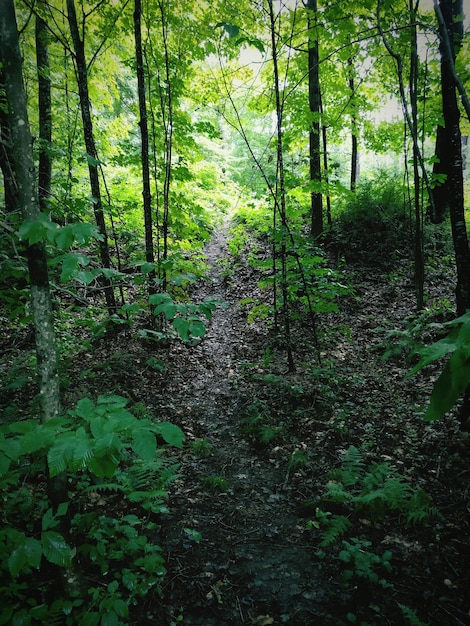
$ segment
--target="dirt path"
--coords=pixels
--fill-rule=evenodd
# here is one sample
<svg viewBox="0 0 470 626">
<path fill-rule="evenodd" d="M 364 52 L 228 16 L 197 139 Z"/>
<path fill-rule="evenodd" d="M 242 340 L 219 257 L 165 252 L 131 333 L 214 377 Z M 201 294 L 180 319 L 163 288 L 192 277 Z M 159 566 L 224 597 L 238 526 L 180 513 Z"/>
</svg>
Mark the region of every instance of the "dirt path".
<svg viewBox="0 0 470 626">
<path fill-rule="evenodd" d="M 266 350 L 273 342 L 263 324 L 248 324 L 238 302 L 245 297 L 259 297 L 257 275 L 245 265 L 227 267 L 227 223 L 213 237 L 205 251 L 210 270 L 208 279 L 191 294 L 194 302 L 209 297 L 226 302 L 228 307 L 218 309 L 208 327 L 207 336 L 195 348 L 173 342 L 162 357 L 166 367 L 163 375 L 140 383 L 142 400 L 154 414 L 182 426 L 189 443 L 177 457 L 181 475 L 170 489 L 169 514 L 163 517 L 159 541 L 164 551 L 168 570 L 159 606 L 150 605 L 141 623 L 163 626 L 232 626 L 239 625 L 343 626 L 353 619 L 376 626 L 405 623 L 399 604 L 417 611 L 430 626 L 467 625 L 466 608 L 469 548 L 465 506 L 468 490 L 467 452 L 451 419 L 435 425 L 424 425 L 417 412 L 430 390 L 405 377 L 405 360 L 383 363 L 381 343 L 388 329 L 400 328 L 415 305 L 409 283 L 397 284 L 392 293 L 387 276 L 365 269 L 350 273 L 357 287 L 354 295 L 340 302 L 340 312 L 322 318 L 325 329 L 322 367 L 317 367 L 306 329 L 297 323 L 294 335 L 298 374 L 286 375 L 282 352 L 266 361 Z M 377 554 L 391 549 L 393 566 L 386 594 L 381 586 L 358 579 L 343 586 L 338 544 L 319 552 L 319 533 L 306 531 L 306 521 L 315 517 L 315 503 L 323 494 L 330 470 L 338 466 L 345 450 L 352 445 L 360 449 L 367 462 L 390 462 L 413 487 L 423 486 L 441 511 L 453 511 L 449 517 L 423 526 L 407 527 L 395 516 L 373 525 L 370 520 L 352 516 L 353 526 L 347 536 L 370 542 Z M 257 413 L 279 434 L 263 446 L 241 427 L 251 412 Z M 307 463 L 298 467 L 288 466 L 295 450 L 306 451 Z M 331 501 L 325 510 L 335 512 Z"/>
<path fill-rule="evenodd" d="M 208 296 L 227 302 L 229 306 L 218 310 L 209 325 L 206 338 L 183 359 L 186 371 L 173 371 L 168 378 L 173 378 L 171 406 L 164 407 L 178 413 L 173 416 L 192 440 L 194 453 L 182 455 L 181 477 L 171 491 L 170 516 L 164 520 L 162 544 L 167 551 L 168 576 L 164 594 L 171 606 L 166 608 L 175 620 L 180 615 L 186 625 L 263 624 L 279 623 L 278 619 L 291 623 L 313 623 L 312 599 L 318 594 L 317 574 L 302 538 L 303 530 L 290 508 L 285 470 L 273 456 L 258 453 L 240 434 L 239 415 L 250 399 L 240 386 L 240 377 L 244 364 L 257 360 L 263 353 L 263 341 L 255 329 L 249 327 L 236 301 L 245 295 L 227 285 L 218 263 L 226 254 L 226 224 L 212 239 L 205 251 L 210 270 L 209 279 L 193 297 L 198 300 Z M 199 544 L 189 538 L 183 528 L 189 528 L 201 533 L 202 538 Z M 202 438 L 212 452 L 198 449 Z M 277 615 L 276 623 L 271 621 L 273 613 Z M 175 361 L 181 363 L 181 353 Z"/>
</svg>

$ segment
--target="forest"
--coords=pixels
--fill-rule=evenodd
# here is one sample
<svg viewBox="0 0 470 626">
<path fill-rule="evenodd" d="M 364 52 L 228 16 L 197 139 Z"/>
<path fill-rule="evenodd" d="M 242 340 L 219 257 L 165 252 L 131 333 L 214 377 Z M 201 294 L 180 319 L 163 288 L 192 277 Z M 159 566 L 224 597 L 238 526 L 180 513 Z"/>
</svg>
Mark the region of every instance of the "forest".
<svg viewBox="0 0 470 626">
<path fill-rule="evenodd" d="M 463 0 L 130 0 L 0 0 L 0 600 L 0 625 L 113 626 L 132 625 L 453 626 L 470 625 L 470 247 L 466 228 L 470 214 L 470 6 Z"/>
</svg>

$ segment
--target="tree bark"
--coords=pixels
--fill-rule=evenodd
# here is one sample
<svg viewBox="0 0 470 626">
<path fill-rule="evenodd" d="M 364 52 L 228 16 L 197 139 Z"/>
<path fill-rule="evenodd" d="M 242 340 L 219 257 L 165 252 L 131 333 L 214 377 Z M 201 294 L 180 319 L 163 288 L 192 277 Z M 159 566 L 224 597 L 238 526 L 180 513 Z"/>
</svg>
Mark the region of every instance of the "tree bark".
<svg viewBox="0 0 470 626">
<path fill-rule="evenodd" d="M 141 154 L 143 197 L 143 204 L 145 231 L 145 244 L 146 262 L 155 264 L 153 237 L 153 224 L 151 206 L 150 170 L 149 159 L 149 139 L 146 94 L 144 64 L 142 48 L 142 34 L 141 27 L 142 5 L 141 0 L 135 0 L 134 11 L 134 26 L 136 61 L 136 67 L 138 90 L 139 109 L 140 119 L 139 124 L 141 136 Z M 151 281 L 156 276 L 153 270 L 148 276 Z"/>
<path fill-rule="evenodd" d="M 13 162 L 12 147 L 12 141 L 10 132 L 5 91 L 5 77 L 3 69 L 0 66 L 0 168 L 2 172 L 4 184 L 4 198 L 6 211 L 11 214 L 20 206 L 17 197 L 17 193 L 12 166 Z"/>
<path fill-rule="evenodd" d="M 38 80 L 39 146 L 38 191 L 39 207 L 41 211 L 45 211 L 48 207 L 48 201 L 51 191 L 52 162 L 51 155 L 52 127 L 51 85 L 49 59 L 48 44 L 48 34 L 47 25 L 41 17 L 36 16 L 35 32 L 36 34 L 36 53 Z"/>
<path fill-rule="evenodd" d="M 279 210 L 281 221 L 281 281 L 282 303 L 282 311 L 284 323 L 284 336 L 286 344 L 286 348 L 288 367 L 289 372 L 295 371 L 295 365 L 293 357 L 290 324 L 290 314 L 287 269 L 287 241 L 289 230 L 287 221 L 286 198 L 283 151 L 282 108 L 280 95 L 279 82 L 278 57 L 276 48 L 275 27 L 275 21 L 273 9 L 273 1 L 269 0 L 269 5 L 271 40 L 274 75 L 274 83 L 277 121 L 277 169 L 279 182 L 276 190 L 280 193 L 276 194 L 274 211 Z"/>
<path fill-rule="evenodd" d="M 75 56 L 80 104 L 85 144 L 87 155 L 91 191 L 94 214 L 97 226 L 102 237 L 99 243 L 100 257 L 103 268 L 110 268 L 111 264 L 106 226 L 103 209 L 98 167 L 98 156 L 94 136 L 88 87 L 88 73 L 85 55 L 84 42 L 80 37 L 74 0 L 66 0 L 68 18 Z M 102 281 L 108 310 L 110 314 L 116 313 L 116 301 L 111 281 L 103 276 Z"/>
<path fill-rule="evenodd" d="M 452 69 L 456 57 L 449 58 L 446 46 L 442 43 L 445 39 L 445 34 L 440 31 L 441 39 L 440 51 L 441 55 L 441 75 L 443 115 L 445 126 L 445 152 L 448 165 L 448 182 L 449 194 L 448 198 L 457 270 L 456 305 L 458 315 L 463 314 L 470 306 L 470 251 L 465 219 L 463 173 L 462 146 L 460 127 L 460 113 Z M 449 39 L 452 43 L 451 49 L 458 50 L 462 34 L 462 23 L 461 18 L 463 9 L 461 0 L 440 0 L 439 6 L 443 16 Z"/>
<path fill-rule="evenodd" d="M 306 6 L 308 13 L 308 30 L 309 34 L 308 51 L 308 83 L 309 107 L 312 118 L 309 133 L 309 149 L 310 181 L 313 187 L 321 184 L 321 146 L 320 123 L 321 101 L 319 74 L 319 49 L 318 38 L 311 35 L 315 26 L 317 10 L 317 0 L 308 0 Z M 323 204 L 321 190 L 313 188 L 311 192 L 311 235 L 316 237 L 323 232 Z"/>
<path fill-rule="evenodd" d="M 22 61 L 19 48 L 15 11 L 12 0 L 0 0 L 0 57 L 3 67 L 9 126 L 12 141 L 11 152 L 13 160 L 11 166 L 14 178 L 18 202 L 25 220 L 37 220 L 40 214 L 32 149 L 32 144 L 22 72 Z M 45 248 L 41 242 L 27 247 L 27 256 L 30 278 L 31 302 L 34 323 L 42 418 L 46 421 L 60 414 L 60 391 L 56 347 Z"/>
<path fill-rule="evenodd" d="M 462 0 L 440 0 L 439 7 L 443 21 L 438 17 L 440 37 L 442 102 L 445 130 L 445 152 L 448 165 L 448 173 L 447 184 L 449 191 L 448 199 L 457 271 L 456 302 L 457 315 L 462 315 L 470 306 L 470 250 L 465 218 L 463 175 L 462 142 L 460 127 L 460 113 L 456 91 L 456 85 L 453 73 L 456 53 L 459 49 L 463 33 L 463 5 Z M 470 430 L 470 385 L 466 390 L 459 417 L 463 429 Z M 445 44 L 450 41 L 450 46 Z"/>
</svg>

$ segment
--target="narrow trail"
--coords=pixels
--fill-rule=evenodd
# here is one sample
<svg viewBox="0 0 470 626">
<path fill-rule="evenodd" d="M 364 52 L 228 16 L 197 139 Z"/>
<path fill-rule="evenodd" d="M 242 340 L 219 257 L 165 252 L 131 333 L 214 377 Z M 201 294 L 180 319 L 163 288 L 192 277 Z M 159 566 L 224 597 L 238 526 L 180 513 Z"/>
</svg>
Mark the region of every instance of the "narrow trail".
<svg viewBox="0 0 470 626">
<path fill-rule="evenodd" d="M 183 429 L 190 439 L 207 441 L 212 453 L 207 457 L 184 453 L 180 460 L 180 479 L 171 487 L 170 514 L 164 518 L 162 543 L 165 547 L 168 573 L 164 594 L 166 610 L 174 620 L 180 616 L 185 625 L 271 624 L 271 614 L 282 615 L 285 623 L 310 624 L 314 614 L 311 610 L 312 600 L 318 593 L 317 578 L 296 517 L 290 509 L 285 469 L 274 458 L 258 453 L 241 435 L 239 425 L 239 409 L 251 401 L 238 381 L 244 363 L 257 360 L 263 353 L 263 340 L 249 327 L 237 301 L 245 295 L 231 289 L 219 265 L 226 253 L 227 223 L 213 237 L 205 251 L 209 269 L 209 280 L 193 295 L 194 301 L 210 297 L 226 302 L 228 306 L 217 310 L 208 326 L 207 335 L 197 347 L 188 351 L 184 371 L 172 371 L 169 376 L 177 383 L 171 396 L 171 405 L 178 415 L 172 417 Z M 187 537 L 184 527 L 201 533 L 202 538 L 199 544 Z M 165 618 L 171 624 L 168 613 Z"/>
</svg>

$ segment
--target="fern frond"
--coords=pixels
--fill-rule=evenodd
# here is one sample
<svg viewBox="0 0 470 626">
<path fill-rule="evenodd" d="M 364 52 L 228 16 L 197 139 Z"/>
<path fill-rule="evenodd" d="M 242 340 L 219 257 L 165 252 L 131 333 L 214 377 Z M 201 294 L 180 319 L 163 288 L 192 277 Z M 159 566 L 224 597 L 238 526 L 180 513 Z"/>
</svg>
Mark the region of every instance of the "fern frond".
<svg viewBox="0 0 470 626">
<path fill-rule="evenodd" d="M 329 516 L 326 527 L 322 531 L 322 540 L 320 546 L 325 547 L 330 546 L 340 539 L 352 525 L 350 521 L 346 516 L 340 515 L 334 515 L 330 517 Z"/>
<path fill-rule="evenodd" d="M 428 624 L 421 621 L 418 617 L 416 612 L 409 607 L 400 603 L 396 603 L 402 612 L 405 618 L 407 619 L 411 626 L 428 626 Z"/>
</svg>

